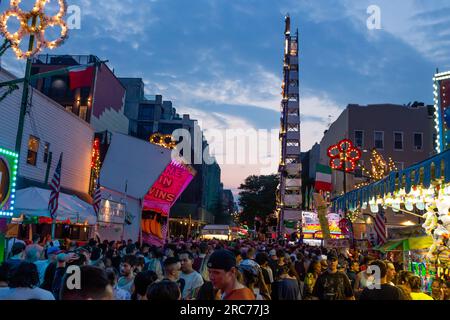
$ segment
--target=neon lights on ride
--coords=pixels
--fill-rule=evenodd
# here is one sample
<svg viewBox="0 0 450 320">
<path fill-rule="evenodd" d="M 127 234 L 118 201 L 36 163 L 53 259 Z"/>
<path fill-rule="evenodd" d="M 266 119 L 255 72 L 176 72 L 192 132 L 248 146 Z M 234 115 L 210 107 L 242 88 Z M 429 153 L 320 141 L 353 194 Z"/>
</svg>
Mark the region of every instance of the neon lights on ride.
<svg viewBox="0 0 450 320">
<path fill-rule="evenodd" d="M 361 150 L 355 147 L 352 141 L 348 139 L 343 139 L 338 144 L 330 146 L 327 151 L 328 156 L 330 159 L 330 167 L 335 170 L 344 170 L 344 166 L 346 172 L 353 172 L 356 168 L 357 163 L 362 155 Z"/>
<path fill-rule="evenodd" d="M 10 9 L 4 12 L 0 17 L 0 31 L 6 39 L 10 41 L 12 49 L 18 59 L 26 59 L 32 57 L 46 48 L 53 49 L 60 46 L 68 37 L 68 27 L 62 17 L 66 15 L 67 9 L 67 5 L 65 0 L 58 0 L 59 10 L 57 14 L 53 16 L 47 16 L 45 13 L 45 7 L 49 0 L 36 0 L 35 4 L 32 10 L 28 12 L 22 10 L 19 6 L 22 0 L 10 0 Z M 20 45 L 25 36 L 34 36 L 37 40 L 36 46 L 25 52 L 20 49 Z M 45 34 L 46 29 L 60 26 L 61 32 L 57 39 L 50 41 L 46 39 Z M 11 17 L 15 17 L 20 23 L 20 27 L 18 31 L 14 33 L 9 32 L 8 27 L 8 22 Z M 35 24 L 29 22 L 35 20 Z"/>
</svg>

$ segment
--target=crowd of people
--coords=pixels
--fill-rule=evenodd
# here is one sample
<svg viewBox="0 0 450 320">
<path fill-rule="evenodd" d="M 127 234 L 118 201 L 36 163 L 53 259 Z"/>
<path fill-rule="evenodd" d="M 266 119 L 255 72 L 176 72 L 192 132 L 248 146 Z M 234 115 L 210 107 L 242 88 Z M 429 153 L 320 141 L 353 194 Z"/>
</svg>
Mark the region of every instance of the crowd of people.
<svg viewBox="0 0 450 320">
<path fill-rule="evenodd" d="M 14 238 L 9 247 L 7 260 L 0 265 L 0 300 L 149 300 L 153 301 L 172 300 L 450 300 L 450 282 L 435 279 L 429 292 L 425 292 L 421 278 L 403 269 L 402 265 L 359 251 L 349 251 L 339 252 L 320 247 L 313 247 L 299 243 L 295 244 L 282 241 L 269 241 L 265 242 L 248 240 L 220 241 L 216 240 L 200 241 L 173 239 L 162 248 L 128 241 L 100 241 L 92 239 L 86 244 L 80 246 L 74 241 L 54 242 L 47 237 L 42 243 L 38 235 L 28 244 Z M 377 280 L 371 272 L 375 267 Z"/>
</svg>

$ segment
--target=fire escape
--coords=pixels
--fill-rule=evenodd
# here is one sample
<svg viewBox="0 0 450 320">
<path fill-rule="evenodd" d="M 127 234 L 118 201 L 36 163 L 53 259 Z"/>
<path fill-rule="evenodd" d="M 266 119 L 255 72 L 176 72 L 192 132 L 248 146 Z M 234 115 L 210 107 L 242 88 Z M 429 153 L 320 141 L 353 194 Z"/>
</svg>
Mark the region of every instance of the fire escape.
<svg viewBox="0 0 450 320">
<path fill-rule="evenodd" d="M 277 192 L 277 205 L 278 227 L 277 231 L 279 236 L 283 236 L 287 234 L 295 232 L 301 225 L 302 212 L 301 174 L 302 169 L 301 165 L 300 148 L 300 114 L 299 91 L 299 85 L 298 42 L 298 29 L 293 36 L 290 29 L 290 18 L 288 14 L 285 19 L 285 45 L 283 75 L 281 111 L 280 148 L 280 162 L 279 167 L 280 183 Z"/>
</svg>

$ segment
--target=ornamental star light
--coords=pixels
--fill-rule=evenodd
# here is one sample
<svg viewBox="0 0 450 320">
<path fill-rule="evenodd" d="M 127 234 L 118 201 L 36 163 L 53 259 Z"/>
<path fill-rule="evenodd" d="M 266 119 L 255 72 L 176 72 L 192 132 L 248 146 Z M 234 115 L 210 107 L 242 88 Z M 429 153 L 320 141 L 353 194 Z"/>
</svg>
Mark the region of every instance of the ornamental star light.
<svg viewBox="0 0 450 320">
<path fill-rule="evenodd" d="M 45 13 L 45 6 L 51 0 L 36 0 L 35 4 L 32 10 L 28 12 L 22 10 L 19 6 L 22 0 L 11 0 L 9 9 L 0 16 L 0 31 L 9 42 L 18 59 L 26 59 L 32 57 L 46 48 L 53 49 L 61 45 L 68 38 L 68 28 L 63 18 L 67 12 L 67 5 L 65 0 L 58 0 L 59 10 L 57 14 L 53 16 L 47 16 Z M 23 39 L 28 36 L 34 36 L 37 40 L 36 46 L 25 52 L 20 49 L 20 45 Z M 50 41 L 45 38 L 45 32 L 47 28 L 58 27 L 62 28 L 60 34 L 57 39 Z M 8 22 L 11 17 L 16 17 L 20 24 L 19 30 L 12 34 L 8 29 Z"/>
</svg>

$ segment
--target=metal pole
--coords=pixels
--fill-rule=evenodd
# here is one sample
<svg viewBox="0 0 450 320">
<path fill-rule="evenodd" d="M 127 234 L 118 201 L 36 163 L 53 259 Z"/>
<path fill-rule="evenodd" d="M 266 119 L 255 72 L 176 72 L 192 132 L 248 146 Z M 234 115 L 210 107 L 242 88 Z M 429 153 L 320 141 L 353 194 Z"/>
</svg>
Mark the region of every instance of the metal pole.
<svg viewBox="0 0 450 320">
<path fill-rule="evenodd" d="M 50 151 L 49 156 L 47 160 L 47 166 L 45 180 L 45 185 L 49 184 L 48 183 L 49 176 L 52 160 L 52 151 L 51 153 Z"/>
<path fill-rule="evenodd" d="M 23 86 L 23 91 L 20 111 L 19 118 L 18 129 L 16 139 L 16 144 L 15 149 L 16 153 L 18 153 L 20 158 L 22 139 L 24 127 L 24 121 L 28 103 L 29 87 L 31 72 L 31 67 L 32 63 L 31 58 L 28 58 L 27 61 L 25 74 Z M 29 45 L 28 51 L 32 51 L 34 47 L 34 42 L 35 38 L 33 34 L 30 34 Z M 32 28 L 36 27 L 37 20 L 37 16 L 35 14 L 32 19 Z"/>
</svg>

